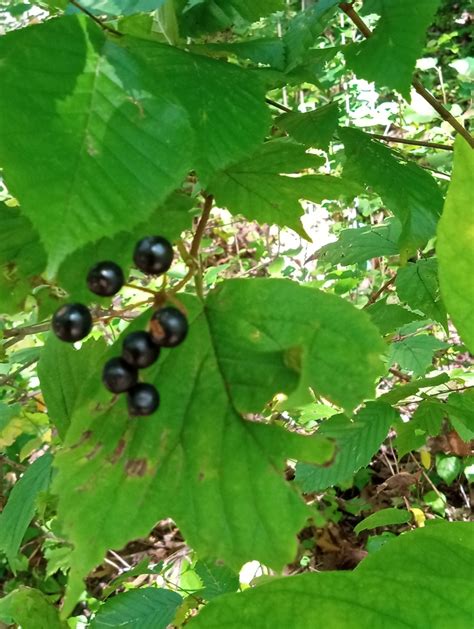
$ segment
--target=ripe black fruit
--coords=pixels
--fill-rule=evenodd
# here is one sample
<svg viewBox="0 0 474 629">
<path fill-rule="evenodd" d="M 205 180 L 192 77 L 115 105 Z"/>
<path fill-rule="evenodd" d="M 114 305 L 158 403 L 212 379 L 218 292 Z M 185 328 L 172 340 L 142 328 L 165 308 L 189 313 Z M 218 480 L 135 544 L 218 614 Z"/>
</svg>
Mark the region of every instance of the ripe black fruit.
<svg viewBox="0 0 474 629">
<path fill-rule="evenodd" d="M 102 261 L 91 268 L 87 276 L 87 284 L 89 289 L 94 293 L 101 296 L 111 296 L 117 293 L 122 287 L 124 283 L 124 275 L 122 269 L 115 263 L 111 261 Z"/>
<path fill-rule="evenodd" d="M 157 275 L 165 273 L 170 268 L 173 258 L 173 250 L 171 245 L 168 240 L 160 236 L 150 236 L 144 238 L 138 242 L 135 248 L 133 258 L 136 265 L 140 270 L 147 274 Z"/>
<path fill-rule="evenodd" d="M 163 347 L 174 347 L 183 342 L 187 335 L 188 331 L 188 323 L 186 317 L 180 311 L 173 307 L 166 307 L 156 311 L 153 315 L 150 324 L 150 332 L 154 342 Z"/>
<path fill-rule="evenodd" d="M 138 376 L 137 369 L 129 364 L 120 357 L 109 359 L 104 366 L 102 378 L 105 387 L 110 391 L 114 393 L 120 393 L 130 390 L 137 382 Z"/>
<path fill-rule="evenodd" d="M 144 416 L 152 414 L 158 408 L 160 401 L 159 393 L 153 385 L 145 383 L 138 383 L 128 392 L 128 406 L 130 414 L 136 416 Z"/>
<path fill-rule="evenodd" d="M 88 335 L 92 328 L 92 317 L 90 312 L 87 307 L 79 303 L 67 304 L 59 308 L 55 313 L 52 320 L 52 329 L 56 336 L 63 341 L 72 343 L 83 339 Z"/>
<path fill-rule="evenodd" d="M 154 343 L 150 333 L 143 331 L 131 332 L 126 336 L 123 342 L 122 358 L 131 365 L 139 369 L 148 367 L 156 361 L 160 352 L 160 348 Z"/>
</svg>

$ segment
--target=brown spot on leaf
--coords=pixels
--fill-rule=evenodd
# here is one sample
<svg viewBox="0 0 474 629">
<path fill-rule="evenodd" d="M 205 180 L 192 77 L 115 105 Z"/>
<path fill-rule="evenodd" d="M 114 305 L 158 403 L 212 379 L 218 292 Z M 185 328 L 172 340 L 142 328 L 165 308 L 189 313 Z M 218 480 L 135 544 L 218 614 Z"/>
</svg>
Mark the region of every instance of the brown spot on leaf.
<svg viewBox="0 0 474 629">
<path fill-rule="evenodd" d="M 205 476 L 204 472 L 200 471 L 202 472 L 199 472 L 198 476 L 198 480 L 200 481 L 204 480 Z"/>
<path fill-rule="evenodd" d="M 117 446 L 109 459 L 112 464 L 115 464 L 120 458 L 125 448 L 126 444 L 125 440 L 121 438 Z"/>
<path fill-rule="evenodd" d="M 89 430 L 84 432 L 78 442 L 71 446 L 71 450 L 77 448 L 85 443 L 92 435 L 92 431 Z"/>
<path fill-rule="evenodd" d="M 101 449 L 102 448 L 102 444 L 101 443 L 97 443 L 94 447 L 89 453 L 85 455 L 86 459 L 89 460 L 93 459 L 98 453 Z"/>
<path fill-rule="evenodd" d="M 128 476 L 144 476 L 147 470 L 147 463 L 146 459 L 131 459 L 126 462 L 125 466 L 125 470 Z"/>
</svg>

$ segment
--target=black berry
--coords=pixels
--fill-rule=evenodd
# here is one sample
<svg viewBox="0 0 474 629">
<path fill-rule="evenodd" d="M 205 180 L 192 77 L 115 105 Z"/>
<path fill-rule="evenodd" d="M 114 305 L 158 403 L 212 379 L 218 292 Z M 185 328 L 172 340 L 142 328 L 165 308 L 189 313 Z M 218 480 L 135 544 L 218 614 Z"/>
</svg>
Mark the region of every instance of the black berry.
<svg viewBox="0 0 474 629">
<path fill-rule="evenodd" d="M 137 369 L 129 364 L 121 358 L 116 357 L 109 360 L 104 366 L 102 378 L 105 387 L 110 391 L 114 393 L 120 393 L 130 390 L 137 382 L 138 376 Z"/>
<path fill-rule="evenodd" d="M 56 336 L 63 341 L 72 343 L 84 339 L 90 332 L 92 328 L 92 317 L 90 312 L 87 307 L 79 303 L 67 304 L 59 308 L 55 313 L 52 320 L 52 329 Z"/>
<path fill-rule="evenodd" d="M 128 406 L 130 414 L 136 416 L 143 416 L 152 414 L 158 408 L 160 401 L 159 393 L 153 385 L 145 383 L 138 383 L 128 393 Z"/>
<path fill-rule="evenodd" d="M 147 274 L 157 275 L 165 273 L 170 268 L 173 258 L 173 250 L 171 245 L 168 240 L 160 236 L 150 236 L 144 238 L 137 243 L 134 253 L 133 258 L 136 265 L 140 270 Z"/>
<path fill-rule="evenodd" d="M 148 367 L 156 361 L 160 352 L 160 348 L 154 343 L 150 333 L 143 331 L 131 332 L 126 336 L 123 342 L 122 358 L 131 365 L 139 369 Z"/>
<path fill-rule="evenodd" d="M 122 287 L 124 283 L 124 275 L 122 269 L 115 263 L 111 261 L 103 261 L 91 268 L 87 276 L 87 284 L 89 289 L 94 293 L 101 296 L 111 296 L 117 293 Z"/>
<path fill-rule="evenodd" d="M 187 335 L 188 331 L 188 323 L 186 317 L 180 311 L 173 307 L 166 307 L 156 311 L 153 315 L 150 324 L 150 332 L 154 342 L 163 347 L 174 347 L 183 342 Z"/>
</svg>

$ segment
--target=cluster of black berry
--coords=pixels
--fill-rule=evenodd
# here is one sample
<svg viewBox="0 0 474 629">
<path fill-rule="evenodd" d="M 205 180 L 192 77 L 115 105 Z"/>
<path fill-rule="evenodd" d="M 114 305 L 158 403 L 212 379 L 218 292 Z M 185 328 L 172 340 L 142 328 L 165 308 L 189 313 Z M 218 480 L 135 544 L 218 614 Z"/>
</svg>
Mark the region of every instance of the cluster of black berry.
<svg viewBox="0 0 474 629">
<path fill-rule="evenodd" d="M 138 370 L 148 367 L 158 359 L 161 347 L 177 347 L 185 338 L 188 331 L 187 318 L 175 307 L 163 307 L 154 312 L 149 327 L 150 332 L 142 331 L 132 332 L 125 337 L 122 348 L 122 356 L 110 359 L 105 365 L 102 380 L 107 389 L 115 394 L 127 392 L 129 410 L 132 415 L 149 415 L 159 407 L 159 393 L 153 385 L 138 382 Z M 55 312 L 52 322 L 52 328 L 57 337 L 66 342 L 74 342 L 84 339 L 92 330 L 92 317 L 88 308 L 81 303 L 65 304 Z M 161 275 L 170 269 L 173 258 L 173 250 L 171 244 L 162 236 L 151 236 L 142 239 L 136 245 L 133 257 L 136 266 L 146 274 Z M 125 281 L 122 269 L 115 262 L 105 261 L 97 264 L 88 272 L 87 285 L 92 292 L 101 296 L 112 296 L 121 289 Z"/>
</svg>

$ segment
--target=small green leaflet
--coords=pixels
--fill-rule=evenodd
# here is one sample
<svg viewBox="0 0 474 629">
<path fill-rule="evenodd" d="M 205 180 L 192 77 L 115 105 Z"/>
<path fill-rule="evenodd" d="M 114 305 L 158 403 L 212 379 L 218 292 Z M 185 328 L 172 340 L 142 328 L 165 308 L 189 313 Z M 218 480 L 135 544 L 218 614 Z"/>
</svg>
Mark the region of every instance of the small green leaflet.
<svg viewBox="0 0 474 629">
<path fill-rule="evenodd" d="M 354 533 L 359 534 L 363 531 L 379 527 L 406 523 L 411 520 L 411 514 L 406 510 L 395 508 L 386 508 L 376 512 L 363 519 L 360 523 L 358 523 L 354 529 Z"/>
<path fill-rule="evenodd" d="M 323 436 L 304 437 L 276 426 L 243 419 L 246 413 L 259 413 L 276 393 L 308 395 L 308 387 L 351 408 L 374 394 L 375 379 L 385 371 L 380 357 L 385 346 L 367 315 L 340 298 L 284 280 L 229 280 L 210 293 L 202 310 L 197 300 L 183 294 L 191 329 L 183 346 L 163 352 L 158 363 L 145 371 L 143 380 L 157 384 L 162 398 L 159 412 L 147 422 L 130 422 L 123 397 L 114 404 L 102 385 L 98 364 L 77 400 L 64 448 L 58 455 L 54 489 L 59 495 L 59 517 L 65 533 L 74 546 L 66 609 L 71 609 L 83 588 L 81 578 L 101 561 L 107 548 L 119 548 L 130 539 L 147 534 L 157 520 L 172 516 L 188 542 L 200 556 L 220 559 L 236 570 L 246 561 L 256 558 L 277 570 L 295 557 L 297 533 L 310 513 L 295 489 L 283 480 L 284 463 L 289 458 L 320 464 L 332 459 L 334 444 Z M 127 331 L 145 327 L 151 313 L 143 314 Z M 108 355 L 115 355 L 123 340 L 119 339 Z"/>
<path fill-rule="evenodd" d="M 296 467 L 296 480 L 304 492 L 308 493 L 322 490 L 350 479 L 355 472 L 369 463 L 372 456 L 377 450 L 385 439 L 389 429 L 397 420 L 398 416 L 397 412 L 389 406 L 380 402 L 370 402 L 352 420 L 341 414 L 332 416 L 321 424 L 317 433 L 335 439 L 337 450 L 335 459 L 329 466 L 318 467 L 305 463 L 298 463 Z"/>
<path fill-rule="evenodd" d="M 301 199 L 317 202 L 327 199 L 352 198 L 362 191 L 361 187 L 355 182 L 327 175 L 309 175 L 293 177 L 282 175 L 282 173 L 293 174 L 308 169 L 318 168 L 324 162 L 320 157 L 307 153 L 304 146 L 287 139 L 277 139 L 263 144 L 260 149 L 249 158 L 230 167 L 215 175 L 209 183 L 208 189 L 215 195 L 216 202 L 234 214 L 241 214 L 250 220 L 290 227 L 305 237 L 300 220 L 303 210 L 300 204 Z"/>
<path fill-rule="evenodd" d="M 34 225 L 48 254 L 48 270 L 51 275 L 67 255 L 82 245 L 133 227 L 149 218 L 152 212 L 183 180 L 188 171 L 194 167 L 204 182 L 216 168 L 220 168 L 250 152 L 264 137 L 269 121 L 269 113 L 264 101 L 264 88 L 257 77 L 233 65 L 195 55 L 151 41 L 123 37 L 118 41 L 105 35 L 102 29 L 82 16 L 56 18 L 39 25 L 11 32 L 0 40 L 0 81 L 3 87 L 0 97 L 0 156 L 7 183 L 22 205 L 22 211 Z M 209 96 L 221 88 L 223 81 L 233 85 L 232 93 L 226 91 L 217 101 Z M 241 119 L 238 135 L 228 124 L 228 119 Z M 49 67 L 47 80 L 37 67 Z"/>
<path fill-rule="evenodd" d="M 420 55 L 426 39 L 426 33 L 441 0 L 383 0 L 380 4 L 380 19 L 371 37 L 359 43 L 349 45 L 344 53 L 348 67 L 353 70 L 358 77 L 375 82 L 378 87 L 387 87 L 396 90 L 409 101 L 410 95 L 410 86 L 415 68 L 416 60 Z"/>
<path fill-rule="evenodd" d="M 416 313 L 402 307 L 396 304 L 387 304 L 385 300 L 380 300 L 373 304 L 365 308 L 365 309 L 383 336 L 390 334 L 398 330 L 402 327 L 414 321 L 419 321 L 423 318 Z"/>
<path fill-rule="evenodd" d="M 445 483 L 449 485 L 460 475 L 463 470 L 463 464 L 461 458 L 454 456 L 447 456 L 438 452 L 436 459 L 436 472 Z"/>
<path fill-rule="evenodd" d="M 445 404 L 440 400 L 434 398 L 421 401 L 411 418 L 408 422 L 399 421 L 396 427 L 397 438 L 396 439 L 396 445 L 399 458 L 404 457 L 409 451 L 417 450 L 423 446 L 429 436 L 436 436 L 440 431 L 442 420 L 446 416 L 447 412 Z"/>
<path fill-rule="evenodd" d="M 435 234 L 437 222 L 442 210 L 443 199 L 438 186 L 432 176 L 413 162 L 406 161 L 405 157 L 382 144 L 360 130 L 340 127 L 338 133 L 344 144 L 347 157 L 347 162 L 344 168 L 344 174 L 348 177 L 371 187 L 381 198 L 386 205 L 402 223 L 402 231 L 399 242 L 399 247 L 402 260 L 407 260 L 419 247 L 423 247 Z"/>
<path fill-rule="evenodd" d="M 297 141 L 305 145 L 326 150 L 338 124 L 339 112 L 337 103 L 331 103 L 326 105 L 305 113 L 295 112 L 284 113 L 275 120 L 275 124 L 286 132 Z"/>
<path fill-rule="evenodd" d="M 398 255 L 399 251 L 398 242 L 401 232 L 401 224 L 397 219 L 393 218 L 376 227 L 367 226 L 342 230 L 336 242 L 325 245 L 318 252 L 319 259 L 333 265 L 340 264 L 344 266 L 364 262 L 375 257 Z"/>
<path fill-rule="evenodd" d="M 462 137 L 457 137 L 455 144 L 455 150 L 453 174 L 438 231 L 437 248 L 441 294 L 451 317 L 467 347 L 474 353 L 474 300 L 473 279 L 474 257 L 474 203 L 472 187 L 472 174 L 474 170 L 474 152 Z"/>
<path fill-rule="evenodd" d="M 68 623 L 60 621 L 58 609 L 48 600 L 47 596 L 38 590 L 22 586 L 9 594 L 4 598 L 0 600 L 0 621 L 4 621 L 8 625 L 15 623 L 25 629 L 68 629 Z"/>
<path fill-rule="evenodd" d="M 104 629 L 112 627 L 122 627 L 126 629 L 166 629 L 172 622 L 183 599 L 178 593 L 161 588 L 147 587 L 124 592 L 110 598 L 100 607 L 90 625 L 90 629 Z"/>
<path fill-rule="evenodd" d="M 292 19 L 284 36 L 283 41 L 286 48 L 287 66 L 287 72 L 291 71 L 303 61 L 308 50 L 314 43 L 316 38 L 324 29 L 331 18 L 335 13 L 338 0 L 318 0 L 318 2 L 311 7 L 299 13 Z"/>
<path fill-rule="evenodd" d="M 421 334 L 402 339 L 391 344 L 388 359 L 389 366 L 397 364 L 404 370 L 412 372 L 415 377 L 423 376 L 432 363 L 435 352 L 449 348 L 449 344 L 441 341 L 432 335 L 426 334 Z"/>
<path fill-rule="evenodd" d="M 453 426 L 463 440 L 468 442 L 474 438 L 474 387 L 469 390 L 464 392 L 457 392 L 450 394 L 446 401 L 446 411 Z"/>
<path fill-rule="evenodd" d="M 212 601 L 188 624 L 190 629 L 233 629 L 251 628 L 292 629 L 308 629 L 318 626 L 327 629 L 361 629 L 386 627 L 392 629 L 420 628 L 441 629 L 451 628 L 462 629 L 471 626 L 474 609 L 472 590 L 472 564 L 474 560 L 474 525 L 470 523 L 440 523 L 404 534 L 388 542 L 384 546 L 361 562 L 354 571 L 322 572 L 274 579 L 257 587 Z M 381 596 L 381 583 L 391 595 Z"/>
<path fill-rule="evenodd" d="M 438 262 L 436 258 L 420 259 L 415 263 L 408 263 L 405 267 L 401 267 L 397 273 L 396 284 L 397 293 L 401 301 L 405 303 L 411 308 L 420 311 L 430 318 L 441 323 L 447 331 L 447 317 L 445 308 L 440 296 L 438 278 Z"/>
<path fill-rule="evenodd" d="M 48 411 L 49 417 L 56 427 L 61 440 L 65 437 L 75 405 L 84 383 L 84 376 L 99 363 L 106 350 L 105 343 L 101 340 L 90 340 L 83 344 L 79 352 L 70 345 L 58 340 L 52 332 L 48 337 L 38 365 L 38 373 L 42 392 Z"/>
<path fill-rule="evenodd" d="M 422 389 L 424 393 L 433 394 L 439 386 L 448 382 L 450 379 L 448 373 L 442 373 L 435 376 L 421 378 L 395 387 L 391 390 L 379 397 L 379 400 L 391 404 L 395 404 L 400 401 L 408 398 L 414 395 Z"/>
<path fill-rule="evenodd" d="M 239 575 L 226 566 L 210 560 L 199 560 L 196 564 L 194 569 L 201 580 L 204 589 L 198 594 L 207 600 L 211 600 L 223 594 L 238 591 L 240 584 L 239 579 Z"/>
<path fill-rule="evenodd" d="M 0 548 L 6 555 L 10 562 L 15 557 L 19 549 L 25 533 L 34 515 L 36 499 L 40 492 L 47 490 L 50 482 L 52 459 L 51 454 L 46 453 L 30 465 L 12 489 L 5 507 L 0 515 Z"/>
</svg>

